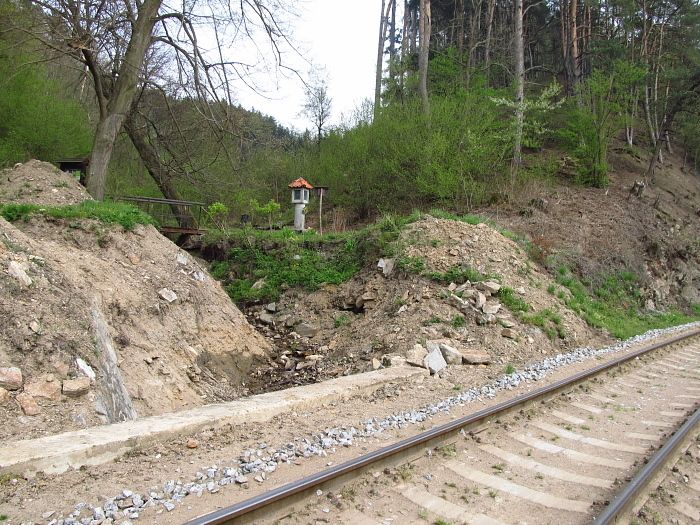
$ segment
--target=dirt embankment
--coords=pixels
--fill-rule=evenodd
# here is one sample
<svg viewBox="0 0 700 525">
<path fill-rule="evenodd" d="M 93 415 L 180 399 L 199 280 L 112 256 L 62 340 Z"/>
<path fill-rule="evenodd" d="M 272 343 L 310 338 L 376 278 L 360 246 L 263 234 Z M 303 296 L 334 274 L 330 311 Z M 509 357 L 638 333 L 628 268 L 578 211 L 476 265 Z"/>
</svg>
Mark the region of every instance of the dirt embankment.
<svg viewBox="0 0 700 525">
<path fill-rule="evenodd" d="M 594 282 L 597 278 L 624 270 L 631 271 L 642 278 L 642 292 L 650 309 L 700 304 L 700 176 L 684 165 L 682 155 L 666 155 L 665 163 L 659 166 L 654 181 L 644 179 L 647 161 L 617 150 L 610 155 L 610 186 L 604 189 L 587 188 L 563 183 L 550 187 L 534 184 L 520 195 L 520 200 L 509 208 L 485 211 L 501 224 L 527 236 L 540 248 L 543 262 L 551 255 L 556 255 L 556 260 L 565 263 L 586 279 Z M 645 181 L 646 187 L 639 198 L 629 192 L 635 181 Z"/>
<path fill-rule="evenodd" d="M 25 438 L 117 420 L 124 417 L 150 415 L 238 397 L 246 392 L 247 371 L 269 352 L 269 344 L 250 326 L 219 285 L 196 260 L 149 226 L 137 226 L 132 232 L 91 220 L 53 220 L 35 216 L 28 221 L 11 224 L 0 218 L 0 388 L 0 440 Z M 0 191 L 9 176 L 16 188 L 23 176 L 30 185 L 40 181 L 50 190 L 35 193 L 34 203 L 49 204 L 75 202 L 87 196 L 76 181 L 47 164 L 33 161 L 0 177 Z M 40 200 L 41 194 L 50 196 L 49 202 Z M 55 181 L 68 183 L 55 187 Z"/>
<path fill-rule="evenodd" d="M 250 319 L 277 344 L 274 363 L 256 372 L 269 388 L 271 384 L 285 386 L 381 367 L 384 355 L 410 355 L 416 344 L 426 346 L 429 341 L 443 341 L 466 355 L 485 353 L 484 361 L 494 363 L 502 371 L 502 364 L 527 362 L 535 356 L 609 340 L 603 334 L 591 329 L 558 298 L 547 291 L 553 279 L 534 266 L 520 246 L 486 224 L 473 225 L 429 216 L 408 226 L 397 243 L 404 246 L 404 258 L 422 266 L 421 273 L 396 269 L 387 276 L 379 269 L 364 270 L 341 286 L 326 286 L 311 294 L 289 291 L 275 304 L 249 309 Z M 498 283 L 495 288 L 480 282 L 441 282 L 426 275 L 468 269 Z M 516 304 L 527 311 L 511 311 L 507 304 Z M 494 289 L 509 288 L 507 299 Z"/>
</svg>

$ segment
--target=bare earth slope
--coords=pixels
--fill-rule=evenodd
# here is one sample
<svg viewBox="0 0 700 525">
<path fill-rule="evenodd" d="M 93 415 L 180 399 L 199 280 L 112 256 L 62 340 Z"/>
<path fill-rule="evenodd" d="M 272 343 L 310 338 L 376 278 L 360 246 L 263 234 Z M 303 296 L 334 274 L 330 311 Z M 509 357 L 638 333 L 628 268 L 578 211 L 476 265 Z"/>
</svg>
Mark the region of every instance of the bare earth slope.
<svg viewBox="0 0 700 525">
<path fill-rule="evenodd" d="M 243 392 L 248 369 L 265 356 L 270 346 L 247 322 L 219 285 L 194 259 L 150 226 L 138 226 L 132 231 L 122 231 L 121 226 L 108 226 L 95 221 L 52 220 L 36 217 L 26 222 L 9 223 L 0 217 L 0 387 L 3 380 L 3 369 L 18 367 L 23 375 L 20 386 L 6 383 L 0 393 L 0 439 L 36 436 L 130 417 L 156 414 L 237 397 Z M 51 175 L 45 164 L 33 164 L 32 171 L 22 168 L 35 181 Z M 88 364 L 80 371 L 77 358 Z M 80 186 L 68 193 L 80 194 Z M 94 373 L 95 379 L 83 384 Z"/>
<path fill-rule="evenodd" d="M 505 226 L 530 237 L 543 249 L 543 256 L 557 252 L 560 259 L 590 278 L 625 269 L 632 271 L 643 278 L 643 292 L 650 307 L 685 306 L 700 302 L 700 177 L 689 168 L 683 168 L 683 159 L 676 155 L 668 155 L 665 164 L 659 167 L 654 181 L 647 181 L 647 187 L 641 197 L 631 196 L 629 191 L 635 180 L 643 180 L 646 162 L 624 153 L 612 153 L 611 160 L 610 186 L 605 189 L 585 188 L 573 185 L 561 185 L 549 188 L 538 187 L 529 192 L 521 203 L 510 209 L 486 212 Z"/>
</svg>

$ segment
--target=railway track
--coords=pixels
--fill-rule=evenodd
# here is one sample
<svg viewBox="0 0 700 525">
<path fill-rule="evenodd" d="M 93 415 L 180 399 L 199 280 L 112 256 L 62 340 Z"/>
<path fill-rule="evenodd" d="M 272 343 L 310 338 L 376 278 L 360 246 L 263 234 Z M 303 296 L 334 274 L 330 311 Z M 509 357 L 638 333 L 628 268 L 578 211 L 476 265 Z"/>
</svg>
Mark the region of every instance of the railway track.
<svg viewBox="0 0 700 525">
<path fill-rule="evenodd" d="M 652 520 L 665 512 L 680 522 L 693 523 L 700 505 L 700 471 L 697 448 L 700 390 L 700 330 L 658 343 L 555 383 L 452 422 L 440 426 L 332 468 L 191 521 L 188 525 L 213 525 L 235 523 L 350 523 L 356 525 L 393 525 L 407 523 L 467 523 L 489 525 L 512 523 L 611 523 L 623 515 L 646 509 Z M 687 493 L 680 504 L 660 510 L 665 498 L 644 499 L 650 489 L 654 495 L 660 477 L 689 445 L 690 460 L 685 456 L 683 487 Z"/>
</svg>

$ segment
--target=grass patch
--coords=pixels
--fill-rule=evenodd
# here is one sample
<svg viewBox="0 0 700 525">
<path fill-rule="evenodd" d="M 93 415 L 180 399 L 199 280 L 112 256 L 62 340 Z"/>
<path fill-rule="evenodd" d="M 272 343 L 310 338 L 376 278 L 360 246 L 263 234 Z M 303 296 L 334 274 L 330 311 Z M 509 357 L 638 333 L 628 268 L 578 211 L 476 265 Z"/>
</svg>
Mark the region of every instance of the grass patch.
<svg viewBox="0 0 700 525">
<path fill-rule="evenodd" d="M 524 314 L 520 316 L 521 320 L 526 323 L 541 328 L 552 341 L 558 337 L 562 339 L 565 338 L 566 334 L 565 329 L 562 323 L 562 319 L 559 314 L 548 308 L 531 314 Z"/>
<path fill-rule="evenodd" d="M 343 314 L 336 316 L 334 319 L 334 324 L 335 328 L 339 328 L 346 325 L 350 323 L 350 316 L 347 314 Z"/>
<path fill-rule="evenodd" d="M 454 266 L 450 268 L 445 272 L 423 272 L 423 275 L 437 282 L 445 284 L 455 283 L 456 284 L 461 284 L 467 282 L 478 282 L 487 280 L 488 276 L 482 274 L 476 270 L 466 265 Z"/>
<path fill-rule="evenodd" d="M 570 296 L 564 299 L 565 304 L 579 315 L 591 326 L 605 329 L 615 337 L 625 339 L 658 328 L 664 328 L 700 320 L 700 305 L 693 305 L 690 316 L 679 311 L 657 312 L 643 312 L 643 299 L 640 294 L 640 284 L 637 276 L 630 272 L 623 272 L 607 277 L 602 284 L 590 292 L 582 282 L 575 277 L 567 267 L 562 266 L 557 269 L 556 281 L 569 290 Z"/>
<path fill-rule="evenodd" d="M 0 205 L 0 215 L 10 222 L 23 221 L 28 221 L 30 217 L 37 215 L 57 219 L 94 219 L 107 224 L 119 224 L 126 230 L 131 230 L 138 224 L 155 224 L 154 219 L 136 207 L 127 203 L 115 202 L 85 201 L 79 204 L 64 206 L 44 206 L 29 204 L 10 204 Z"/>
<path fill-rule="evenodd" d="M 466 321 L 464 317 L 464 316 L 457 314 L 452 318 L 451 323 L 452 327 L 456 329 L 461 328 L 466 326 Z"/>
<path fill-rule="evenodd" d="M 504 286 L 499 289 L 498 295 L 500 300 L 511 312 L 515 314 L 519 312 L 527 312 L 531 310 L 530 305 L 521 298 L 517 296 L 515 292 L 509 287 Z"/>
<path fill-rule="evenodd" d="M 515 373 L 516 371 L 516 369 L 514 365 L 509 363 L 505 368 L 505 370 L 504 370 L 507 375 L 511 375 Z"/>
</svg>

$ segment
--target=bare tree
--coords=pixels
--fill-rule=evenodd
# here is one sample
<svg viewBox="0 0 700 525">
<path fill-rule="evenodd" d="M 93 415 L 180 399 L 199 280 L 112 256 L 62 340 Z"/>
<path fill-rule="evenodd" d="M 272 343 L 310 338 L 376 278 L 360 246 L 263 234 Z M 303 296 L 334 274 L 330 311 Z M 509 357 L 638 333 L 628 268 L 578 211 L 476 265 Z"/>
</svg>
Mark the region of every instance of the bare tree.
<svg viewBox="0 0 700 525">
<path fill-rule="evenodd" d="M 103 200 L 109 164 L 116 139 L 131 111 L 136 94 L 144 83 L 167 86 L 178 85 L 181 94 L 203 102 L 201 109 L 202 117 L 213 122 L 216 118 L 208 106 L 222 97 L 230 101 L 231 78 L 245 79 L 255 64 L 229 58 L 223 55 L 219 34 L 231 36 L 231 45 L 235 35 L 253 39 L 262 32 L 269 39 L 271 53 L 277 65 L 281 65 L 280 42 L 288 43 L 284 30 L 276 18 L 280 12 L 287 11 L 282 0 L 241 0 L 236 11 L 233 3 L 214 0 L 199 2 L 191 0 L 170 4 L 163 0 L 31 0 L 31 4 L 39 7 L 45 15 L 45 22 L 31 33 L 49 49 L 59 55 L 73 57 L 89 74 L 93 84 L 99 116 L 91 158 L 87 188 L 94 198 Z M 149 71 L 149 59 L 155 55 L 165 56 L 173 73 L 159 78 Z M 218 54 L 208 52 L 200 43 L 200 32 L 211 36 L 212 30 L 216 36 Z"/>
<path fill-rule="evenodd" d="M 420 0 L 420 17 L 419 21 L 420 25 L 419 42 L 419 88 L 424 114 L 430 115 L 430 107 L 428 95 L 427 80 L 431 31 L 431 0 Z"/>
<path fill-rule="evenodd" d="M 306 99 L 303 106 L 302 113 L 310 119 L 313 123 L 317 133 L 317 142 L 319 149 L 323 133 L 331 114 L 332 100 L 328 93 L 328 87 L 326 79 L 322 78 L 317 74 L 313 74 L 310 82 L 307 86 L 305 91 Z"/>
<path fill-rule="evenodd" d="M 516 90 L 515 105 L 515 127 L 513 156 L 511 164 L 511 192 L 513 191 L 519 170 L 522 163 L 522 142 L 524 118 L 524 87 L 525 81 L 524 48 L 523 19 L 524 15 L 523 0 L 515 0 L 514 27 L 515 31 L 514 38 L 515 86 Z"/>
</svg>

